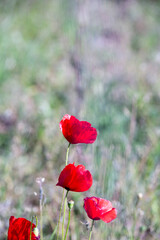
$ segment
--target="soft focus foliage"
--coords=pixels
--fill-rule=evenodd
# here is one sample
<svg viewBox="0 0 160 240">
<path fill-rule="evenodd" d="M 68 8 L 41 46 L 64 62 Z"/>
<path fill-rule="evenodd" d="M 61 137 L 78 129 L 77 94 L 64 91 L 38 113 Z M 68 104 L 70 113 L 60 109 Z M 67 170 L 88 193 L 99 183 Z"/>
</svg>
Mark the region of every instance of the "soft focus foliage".
<svg viewBox="0 0 160 240">
<path fill-rule="evenodd" d="M 43 185 L 45 195 L 44 222 L 44 237 L 48 240 L 51 233 L 55 229 L 62 192 L 61 188 L 56 187 L 57 180 L 60 172 L 64 167 L 65 155 L 68 143 L 62 136 L 59 126 L 59 122 L 66 113 L 75 116 L 79 119 L 89 121 L 98 131 L 97 140 L 91 145 L 71 145 L 69 157 L 69 163 L 84 164 L 88 170 L 92 173 L 95 180 L 91 189 L 83 194 L 70 193 L 75 203 L 70 230 L 73 240 L 85 240 L 88 233 L 85 222 L 88 219 L 83 208 L 83 198 L 94 195 L 110 200 L 118 211 L 118 215 L 114 222 L 106 224 L 101 221 L 96 222 L 93 239 L 107 239 L 118 240 L 137 239 L 143 240 L 160 238 L 160 226 L 159 222 L 160 210 L 159 204 L 160 194 L 160 94 L 160 50 L 159 41 L 160 37 L 159 12 L 160 5 L 159 1 L 103 0 L 82 1 L 76 0 L 34 0 L 0 0 L 0 186 L 0 239 L 7 239 L 8 220 L 11 215 L 24 217 L 30 220 L 32 215 L 39 215 L 38 188 L 36 177 L 43 177 L 47 180 Z"/>
</svg>

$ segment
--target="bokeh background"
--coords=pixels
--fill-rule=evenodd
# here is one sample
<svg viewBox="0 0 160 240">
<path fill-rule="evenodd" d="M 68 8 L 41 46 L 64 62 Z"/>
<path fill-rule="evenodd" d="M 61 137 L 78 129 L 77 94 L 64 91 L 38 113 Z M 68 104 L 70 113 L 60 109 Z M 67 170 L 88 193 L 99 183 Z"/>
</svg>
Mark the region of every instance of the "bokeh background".
<svg viewBox="0 0 160 240">
<path fill-rule="evenodd" d="M 39 187 L 36 181 L 36 177 L 44 177 L 43 189 L 45 194 L 44 213 L 44 232 L 45 240 L 49 239 L 57 224 L 58 214 L 62 193 L 62 189 L 55 186 L 60 172 L 64 166 L 66 150 L 68 145 L 59 128 L 59 123 L 65 113 L 74 115 L 81 120 L 88 120 L 98 131 L 98 137 L 95 143 L 91 145 L 72 145 L 70 150 L 69 161 L 84 164 L 92 173 L 94 177 L 93 187 L 86 193 L 70 193 L 69 198 L 75 199 L 75 206 L 72 215 L 69 239 L 74 240 L 83 240 L 88 239 L 87 223 L 91 224 L 83 208 L 83 197 L 94 195 L 111 200 L 118 211 L 118 218 L 111 223 L 96 222 L 92 239 L 125 240 L 143 240 L 160 240 L 160 23 L 160 2 L 155 0 L 146 1 L 126 0 L 91 0 L 30 0 L 26 1 L 18 0 L 0 0 L 0 6 L 0 239 L 7 239 L 8 219 L 12 215 L 29 219 L 36 214 L 39 218 L 39 204 L 38 195 Z"/>
</svg>

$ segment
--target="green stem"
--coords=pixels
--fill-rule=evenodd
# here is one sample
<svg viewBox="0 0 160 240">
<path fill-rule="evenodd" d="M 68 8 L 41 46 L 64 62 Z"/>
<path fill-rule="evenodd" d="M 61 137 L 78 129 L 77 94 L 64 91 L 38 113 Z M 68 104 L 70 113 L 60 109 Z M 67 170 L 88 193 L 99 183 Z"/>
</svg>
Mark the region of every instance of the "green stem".
<svg viewBox="0 0 160 240">
<path fill-rule="evenodd" d="M 65 218 L 66 208 L 67 200 L 67 196 L 69 191 L 67 190 L 64 202 L 64 206 L 63 215 L 62 230 L 62 240 L 64 240 L 64 226 Z"/>
<path fill-rule="evenodd" d="M 68 164 L 68 160 L 69 150 L 71 144 L 69 143 L 66 154 L 66 160 L 65 164 L 67 165 Z"/>
<path fill-rule="evenodd" d="M 42 206 L 42 200 L 40 200 L 40 234 L 41 240 L 43 240 L 43 219 Z"/>
<path fill-rule="evenodd" d="M 38 220 L 37 216 L 35 216 L 36 220 L 36 229 L 38 225 Z"/>
<path fill-rule="evenodd" d="M 64 188 L 63 191 L 61 203 L 59 216 L 57 230 L 57 240 L 58 240 L 59 236 L 59 229 L 61 216 L 62 210 L 64 196 L 65 190 Z M 69 164 L 68 163 L 69 149 L 71 144 L 69 143 L 67 150 L 66 155 L 65 165 Z"/>
<path fill-rule="evenodd" d="M 66 231 L 65 235 L 65 239 L 63 240 L 66 240 L 69 228 L 71 215 L 71 209 L 69 209 L 69 211 L 68 222 Z"/>
<path fill-rule="evenodd" d="M 49 240 L 53 240 L 54 236 L 55 235 L 57 230 L 57 225 L 53 232 Z"/>
<path fill-rule="evenodd" d="M 31 220 L 30 235 L 30 240 L 31 240 L 32 234 L 32 228 L 33 220 L 33 216 Z"/>
<path fill-rule="evenodd" d="M 61 216 L 62 210 L 63 202 L 65 190 L 64 188 L 63 190 L 61 203 L 59 216 L 57 230 L 57 240 L 59 239 L 59 229 Z"/>
<path fill-rule="evenodd" d="M 93 219 L 90 231 L 89 240 L 91 240 L 91 237 L 93 229 L 94 224 L 94 220 Z"/>
</svg>

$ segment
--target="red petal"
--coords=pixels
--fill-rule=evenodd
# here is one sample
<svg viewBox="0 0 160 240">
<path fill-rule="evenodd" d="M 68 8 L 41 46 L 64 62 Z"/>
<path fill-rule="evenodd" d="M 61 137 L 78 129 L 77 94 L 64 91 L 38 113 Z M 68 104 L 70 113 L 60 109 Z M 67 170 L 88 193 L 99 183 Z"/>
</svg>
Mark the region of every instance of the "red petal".
<svg viewBox="0 0 160 240">
<path fill-rule="evenodd" d="M 8 240 L 30 240 L 30 234 L 31 222 L 27 220 L 24 218 L 17 218 L 17 219 L 12 216 L 10 219 L 10 223 L 8 231 Z M 36 239 L 34 233 L 32 233 L 32 240 L 34 240 Z M 32 231 L 35 227 L 35 224 L 32 224 Z"/>
<path fill-rule="evenodd" d="M 83 206 L 85 210 L 87 213 L 88 217 L 94 220 L 100 220 L 98 210 L 98 208 L 96 208 L 97 202 L 98 199 L 95 197 L 91 197 L 89 198 L 85 198 L 84 201 L 84 206 Z"/>
<path fill-rule="evenodd" d="M 80 192 L 87 191 L 92 185 L 92 177 L 91 173 L 87 170 L 86 171 L 85 166 L 81 165 L 75 166 L 74 163 L 72 164 L 70 164 L 65 167 L 60 174 L 58 181 L 57 186 L 60 186 L 66 189 L 71 191 Z"/>
<path fill-rule="evenodd" d="M 9 224 L 12 224 L 16 218 L 13 216 L 11 216 L 9 220 Z"/>
<path fill-rule="evenodd" d="M 97 206 L 99 209 L 100 214 L 106 212 L 110 211 L 112 209 L 112 205 L 110 201 L 105 199 L 99 198 L 98 197 L 98 202 Z"/>
<path fill-rule="evenodd" d="M 71 180 L 72 182 L 72 177 L 74 177 L 75 172 L 75 168 L 76 168 L 74 164 L 73 162 L 73 164 L 69 164 L 64 168 L 60 174 L 58 181 L 58 184 L 57 182 L 56 186 L 60 186 L 64 188 L 68 188 L 70 185 Z"/>
<path fill-rule="evenodd" d="M 73 116 L 66 114 L 61 121 L 59 125 L 62 132 L 64 136 L 71 144 L 84 143 L 89 144 L 93 143 L 96 139 L 97 137 L 97 133 L 96 129 L 92 127 L 90 123 L 85 121 L 80 121 Z"/>
<path fill-rule="evenodd" d="M 88 190 L 92 185 L 92 181 L 93 182 L 91 173 L 87 170 L 86 171 L 85 166 L 81 165 L 78 165 L 75 170 L 75 173 L 73 178 L 72 176 L 72 180 L 69 185 L 71 186 L 69 187 L 71 191 L 79 192 L 83 192 Z"/>
<path fill-rule="evenodd" d="M 114 208 L 110 211 L 105 213 L 100 216 L 100 219 L 105 222 L 108 223 L 115 219 L 117 216 L 117 212 L 115 208 Z"/>
<path fill-rule="evenodd" d="M 100 198 L 95 197 L 91 197 L 89 198 L 85 198 L 84 201 L 84 208 L 87 213 L 88 217 L 94 220 L 100 220 L 100 219 L 106 222 L 109 222 L 113 220 L 117 216 L 116 209 L 111 207 L 113 206 L 112 205 L 110 201 Z"/>
</svg>

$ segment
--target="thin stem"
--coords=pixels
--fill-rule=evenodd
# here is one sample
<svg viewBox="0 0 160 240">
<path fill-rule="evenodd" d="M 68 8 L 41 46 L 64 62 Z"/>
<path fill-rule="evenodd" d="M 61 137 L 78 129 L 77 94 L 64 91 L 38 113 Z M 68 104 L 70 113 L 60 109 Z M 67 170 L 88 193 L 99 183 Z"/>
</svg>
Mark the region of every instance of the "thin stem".
<svg viewBox="0 0 160 240">
<path fill-rule="evenodd" d="M 68 162 L 68 158 L 70 146 L 72 144 L 69 143 L 66 154 L 66 161 L 65 163 L 67 166 Z"/>
<path fill-rule="evenodd" d="M 62 229 L 62 240 L 64 240 L 64 226 L 65 218 L 66 208 L 67 200 L 67 196 L 69 191 L 67 190 L 64 202 L 63 216 Z"/>
<path fill-rule="evenodd" d="M 89 240 L 91 240 L 92 233 L 94 224 L 94 220 L 93 219 L 90 231 Z"/>
<path fill-rule="evenodd" d="M 64 197 L 65 189 L 63 189 L 62 198 L 61 203 L 59 216 L 57 230 L 57 240 L 59 239 L 59 229 L 61 216 L 62 210 L 62 208 L 64 200 L 63 201 Z"/>
<path fill-rule="evenodd" d="M 69 209 L 69 211 L 68 222 L 66 231 L 65 235 L 65 239 L 63 240 L 66 240 L 69 228 L 71 215 L 71 209 Z"/>
<path fill-rule="evenodd" d="M 31 220 L 30 235 L 30 240 L 31 240 L 32 234 L 32 228 L 33 220 L 33 216 Z"/>
<path fill-rule="evenodd" d="M 43 190 L 42 185 L 40 185 L 40 189 L 39 200 L 40 214 L 40 234 L 41 240 L 43 240 Z"/>
<path fill-rule="evenodd" d="M 37 216 L 35 216 L 36 220 L 36 229 L 38 225 L 38 220 Z"/>
<path fill-rule="evenodd" d="M 40 200 L 40 232 L 41 240 L 43 240 L 43 210 L 42 212 L 43 209 L 42 204 L 42 200 Z"/>
<path fill-rule="evenodd" d="M 63 203 L 64 199 L 63 201 L 64 197 L 65 189 L 63 189 L 62 198 L 61 203 L 59 216 L 57 228 L 57 240 L 58 240 L 59 236 L 59 229 L 61 216 Z M 68 160 L 69 150 L 71 144 L 69 143 L 66 154 L 65 166 L 66 165 L 68 164 Z"/>
<path fill-rule="evenodd" d="M 49 240 L 53 240 L 54 236 L 55 235 L 57 230 L 57 225 L 53 232 Z"/>
<path fill-rule="evenodd" d="M 37 178 L 36 181 L 38 183 L 39 187 L 39 201 L 40 217 L 40 234 L 41 240 L 43 240 L 43 210 L 44 196 L 42 184 L 45 180 L 45 178 Z"/>
</svg>

